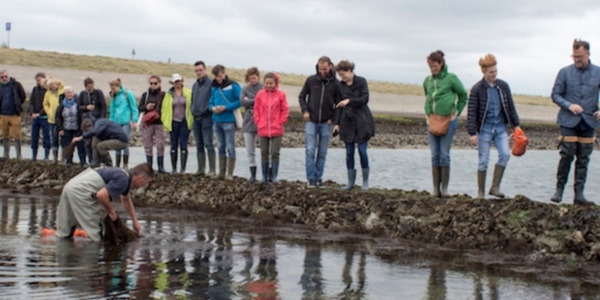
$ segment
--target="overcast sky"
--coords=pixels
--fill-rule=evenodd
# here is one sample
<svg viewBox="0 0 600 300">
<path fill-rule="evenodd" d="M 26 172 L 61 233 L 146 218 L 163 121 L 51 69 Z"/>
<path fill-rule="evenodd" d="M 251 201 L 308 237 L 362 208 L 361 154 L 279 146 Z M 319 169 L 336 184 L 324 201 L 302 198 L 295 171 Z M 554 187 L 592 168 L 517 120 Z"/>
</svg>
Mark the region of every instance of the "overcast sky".
<svg viewBox="0 0 600 300">
<path fill-rule="evenodd" d="M 302 1 L 260 0 L 209 1 L 193 0 L 165 1 L 112 0 L 94 1 L 60 0 L 44 1 L 3 1 L 0 13 L 0 23 L 11 22 L 10 47 L 129 58 L 133 48 L 136 52 L 136 59 L 190 63 L 200 59 L 211 65 L 219 63 L 229 67 L 244 68 L 255 65 L 262 70 L 312 74 L 318 56 L 328 55 L 336 62 L 342 59 L 352 59 L 356 65 L 355 73 L 374 80 L 421 84 L 429 72 L 425 58 L 430 52 L 439 49 L 445 52 L 449 70 L 458 75 L 468 89 L 481 78 L 477 60 L 487 53 L 495 54 L 499 62 L 499 77 L 509 82 L 514 92 L 549 96 L 558 69 L 571 63 L 571 43 L 575 37 L 591 41 L 592 62 L 596 60 L 595 49 L 600 49 L 599 25 L 600 1 L 556 0 L 534 1 L 513 0 L 495 1 L 471 0 L 385 0 L 353 1 L 347 0 Z M 6 42 L 6 33 L 0 41 Z"/>
</svg>

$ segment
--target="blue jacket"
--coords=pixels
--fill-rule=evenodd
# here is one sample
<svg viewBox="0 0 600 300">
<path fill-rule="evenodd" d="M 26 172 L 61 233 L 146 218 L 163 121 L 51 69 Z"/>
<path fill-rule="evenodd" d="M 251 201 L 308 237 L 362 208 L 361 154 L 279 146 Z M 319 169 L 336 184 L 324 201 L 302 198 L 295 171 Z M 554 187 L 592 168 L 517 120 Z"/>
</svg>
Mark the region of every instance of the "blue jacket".
<svg viewBox="0 0 600 300">
<path fill-rule="evenodd" d="M 127 135 L 123 129 L 119 125 L 114 122 L 104 118 L 102 118 L 95 121 L 93 127 L 88 131 L 83 134 L 83 138 L 87 139 L 91 138 L 95 136 L 101 141 L 103 141 L 115 139 L 123 142 L 128 143 L 128 139 Z"/>
<path fill-rule="evenodd" d="M 600 86 L 600 67 L 590 64 L 586 68 L 580 69 L 573 64 L 563 68 L 559 72 L 552 91 L 552 100 L 561 108 L 558 113 L 557 122 L 560 126 L 572 128 L 578 125 L 582 119 L 590 126 L 594 128 L 598 128 L 598 122 L 593 115 L 598 109 L 598 101 Z M 575 115 L 568 108 L 572 104 L 579 104 L 584 110 L 583 114 Z"/>
<path fill-rule="evenodd" d="M 216 123 L 235 123 L 235 118 L 232 111 L 242 106 L 239 99 L 241 91 L 240 85 L 226 78 L 219 86 L 216 80 L 213 80 L 211 91 L 211 95 L 209 103 L 209 110 L 212 110 L 216 106 L 225 106 L 226 110 L 219 114 L 213 113 L 213 121 Z"/>
<path fill-rule="evenodd" d="M 131 123 L 135 123 L 138 121 L 139 113 L 137 105 L 136 100 L 133 94 L 130 90 L 126 90 L 122 85 L 120 89 L 115 95 L 110 95 L 112 96 L 110 104 L 110 120 L 113 121 L 119 125 L 125 125 Z"/>
</svg>

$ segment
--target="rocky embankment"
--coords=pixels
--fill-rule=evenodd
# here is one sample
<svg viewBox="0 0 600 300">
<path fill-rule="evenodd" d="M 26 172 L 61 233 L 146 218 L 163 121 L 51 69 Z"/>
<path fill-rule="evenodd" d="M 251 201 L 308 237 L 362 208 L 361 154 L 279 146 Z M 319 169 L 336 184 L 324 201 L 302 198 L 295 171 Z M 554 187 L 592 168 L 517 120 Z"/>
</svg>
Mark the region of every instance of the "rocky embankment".
<svg viewBox="0 0 600 300">
<path fill-rule="evenodd" d="M 315 230 L 351 232 L 380 237 L 438 245 L 448 249 L 481 251 L 492 253 L 513 254 L 534 265 L 542 265 L 548 262 L 563 263 L 570 266 L 598 267 L 600 258 L 600 208 L 549 204 L 532 201 L 522 196 L 500 201 L 473 199 L 467 196 L 457 195 L 447 199 L 434 199 L 424 191 L 379 190 L 374 189 L 366 193 L 355 190 L 343 192 L 336 183 L 328 182 L 324 188 L 310 189 L 300 182 L 284 182 L 264 185 L 248 183 L 245 179 L 237 178 L 233 182 L 189 175 L 158 175 L 157 179 L 144 189 L 137 190 L 132 195 L 137 206 L 195 209 L 203 212 L 251 218 L 257 225 L 268 226 L 287 224 L 299 224 Z M 40 193 L 57 195 L 68 180 L 83 169 L 79 167 L 11 160 L 0 160 L 0 187 L 22 193 Z"/>
<path fill-rule="evenodd" d="M 376 134 L 369 143 L 369 147 L 386 148 L 401 148 L 405 149 L 420 148 L 428 148 L 428 143 L 424 118 L 377 117 L 376 120 Z M 529 149 L 556 149 L 557 145 L 557 139 L 559 132 L 557 126 L 550 124 L 522 124 L 523 129 L 530 140 Z M 296 147 L 304 147 L 304 122 L 300 113 L 296 112 L 292 112 L 288 122 L 285 127 L 285 133 L 282 143 L 283 147 L 291 148 Z M 466 131 L 465 125 L 465 121 L 461 119 L 461 123 L 453 142 L 454 147 L 463 148 L 473 148 L 469 141 L 469 137 Z M 31 122 L 28 117 L 24 117 L 23 121 L 22 140 L 26 143 L 30 143 L 31 139 Z M 135 132 L 132 136 L 130 146 L 142 146 L 142 141 L 141 132 Z M 241 131 L 237 131 L 236 136 L 236 142 L 238 147 L 244 147 L 243 135 Z M 330 146 L 344 148 L 344 143 L 337 138 L 332 138 Z M 194 145 L 193 133 L 190 136 L 190 144 Z M 167 133 L 167 141 L 170 140 Z"/>
</svg>

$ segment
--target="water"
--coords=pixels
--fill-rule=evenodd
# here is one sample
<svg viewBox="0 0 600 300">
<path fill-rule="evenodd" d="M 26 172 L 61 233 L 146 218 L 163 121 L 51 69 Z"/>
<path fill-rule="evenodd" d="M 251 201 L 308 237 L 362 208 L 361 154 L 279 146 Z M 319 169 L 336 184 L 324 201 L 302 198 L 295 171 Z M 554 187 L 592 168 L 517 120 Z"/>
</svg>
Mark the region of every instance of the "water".
<svg viewBox="0 0 600 300">
<path fill-rule="evenodd" d="M 381 239 L 376 244 L 370 238 L 309 232 L 287 227 L 274 230 L 256 229 L 247 221 L 208 216 L 188 211 L 159 209 L 138 209 L 145 237 L 126 246 L 108 249 L 95 243 L 78 240 L 74 242 L 40 237 L 40 226 L 52 227 L 55 223 L 56 202 L 39 196 L 22 196 L 3 193 L 0 197 L 0 299 L 304 299 L 564 299 L 582 294 L 593 300 L 597 287 L 580 288 L 575 280 L 570 283 L 543 282 L 529 276 L 507 274 L 481 266 L 465 263 L 459 256 L 435 252 L 436 256 L 423 255 L 400 248 L 379 255 L 375 249 L 386 241 Z"/>
<path fill-rule="evenodd" d="M 411 150 L 399 149 L 369 149 L 370 169 L 370 187 L 425 190 L 430 191 L 432 187 L 431 181 L 430 150 L 422 149 Z M 553 195 L 556 182 L 556 170 L 559 158 L 558 151 L 542 150 L 529 150 L 523 157 L 511 157 L 501 185 L 503 193 L 510 197 L 520 194 L 539 201 L 549 202 L 549 198 Z M 449 191 L 454 194 L 467 194 L 473 196 L 477 195 L 477 151 L 462 149 L 451 151 L 451 175 Z M 305 152 L 303 148 L 288 148 L 281 151 L 280 171 L 279 178 L 290 181 L 306 181 L 305 164 Z M 328 151 L 324 179 L 342 183 L 346 183 L 345 149 L 333 148 Z M 600 160 L 595 159 L 595 154 L 592 154 L 588 175 L 588 183 L 585 188 L 588 200 L 600 202 L 593 195 L 600 195 L 600 185 L 592 184 L 600 178 Z M 234 174 L 241 177 L 249 177 L 247 153 L 244 148 L 236 148 L 237 159 Z M 131 148 L 130 166 L 146 161 L 142 148 Z M 497 159 L 497 152 L 492 150 L 486 185 L 488 190 L 491 185 L 494 164 Z M 573 193 L 572 187 L 574 170 L 574 165 L 564 195 L 565 203 L 572 203 Z M 197 168 L 195 151 L 195 147 L 191 147 L 187 167 L 188 172 L 195 172 Z M 165 168 L 171 170 L 170 157 L 165 157 Z M 357 172 L 357 184 L 361 183 L 361 172 Z M 30 157 L 29 153 L 24 151 L 24 157 Z M 360 167 L 357 153 L 356 166 Z M 260 169 L 257 176 L 262 177 Z M 257 162 L 261 161 L 258 155 Z"/>
</svg>

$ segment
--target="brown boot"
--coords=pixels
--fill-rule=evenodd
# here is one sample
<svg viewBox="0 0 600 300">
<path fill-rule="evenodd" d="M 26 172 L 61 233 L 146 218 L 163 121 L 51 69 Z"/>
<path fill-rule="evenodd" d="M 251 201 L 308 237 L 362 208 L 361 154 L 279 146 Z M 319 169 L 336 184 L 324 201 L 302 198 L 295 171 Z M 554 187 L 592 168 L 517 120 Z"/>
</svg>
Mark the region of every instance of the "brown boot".
<svg viewBox="0 0 600 300">
<path fill-rule="evenodd" d="M 478 188 L 477 199 L 485 199 L 485 189 L 486 177 L 487 171 L 485 170 L 481 171 L 478 171 L 477 175 L 478 179 Z"/>
<path fill-rule="evenodd" d="M 233 180 L 233 173 L 234 171 L 236 158 L 233 158 L 229 157 L 227 163 L 227 172 L 226 179 L 229 180 Z"/>
<path fill-rule="evenodd" d="M 225 156 L 220 156 L 219 159 L 219 168 L 218 179 L 222 179 L 225 177 L 225 173 L 227 168 L 227 157 Z"/>
<path fill-rule="evenodd" d="M 500 198 L 504 198 L 505 196 L 500 190 L 500 185 L 503 175 L 505 168 L 504 166 L 496 165 L 494 171 L 492 186 L 490 189 L 489 194 Z"/>
</svg>

